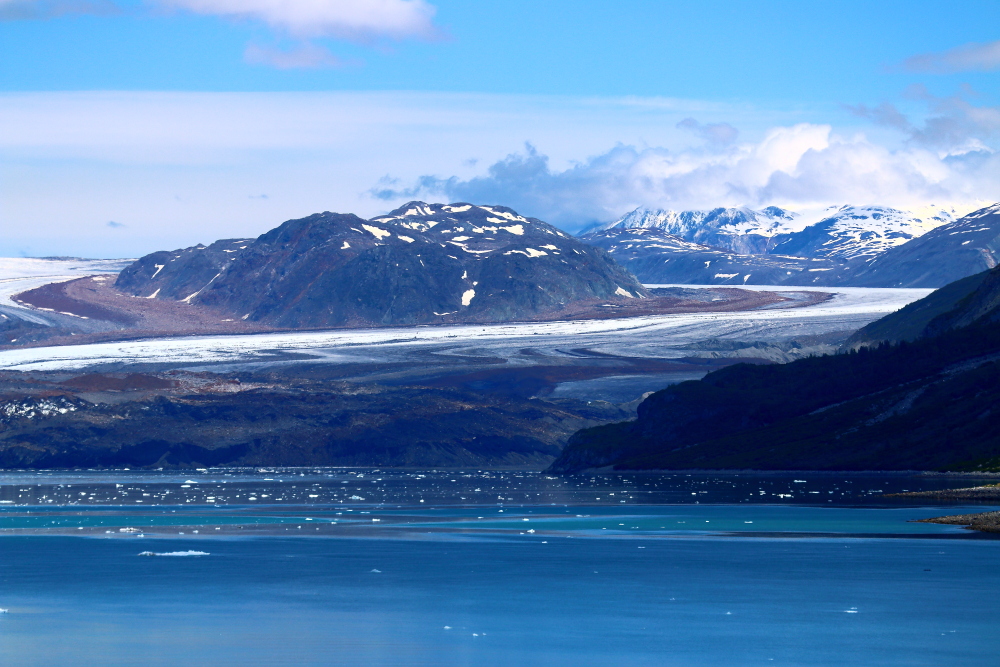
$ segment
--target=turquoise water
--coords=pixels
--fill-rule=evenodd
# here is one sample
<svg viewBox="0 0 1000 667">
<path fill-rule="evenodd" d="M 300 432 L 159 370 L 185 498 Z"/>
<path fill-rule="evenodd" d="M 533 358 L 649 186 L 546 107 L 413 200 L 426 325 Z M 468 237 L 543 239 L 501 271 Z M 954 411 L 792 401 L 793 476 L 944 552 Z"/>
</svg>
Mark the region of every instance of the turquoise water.
<svg viewBox="0 0 1000 667">
<path fill-rule="evenodd" d="M 185 473 L 19 473 L 0 475 L 0 568 L 0 660 L 3 665 L 846 665 L 996 665 L 1000 619 L 1000 541 L 958 528 L 908 521 L 945 514 L 994 509 L 987 506 L 937 506 L 886 499 L 874 491 L 956 486 L 956 481 L 902 476 L 625 476 L 551 479 L 525 473 L 288 470 Z M 244 502 L 219 502 L 224 493 Z"/>
</svg>

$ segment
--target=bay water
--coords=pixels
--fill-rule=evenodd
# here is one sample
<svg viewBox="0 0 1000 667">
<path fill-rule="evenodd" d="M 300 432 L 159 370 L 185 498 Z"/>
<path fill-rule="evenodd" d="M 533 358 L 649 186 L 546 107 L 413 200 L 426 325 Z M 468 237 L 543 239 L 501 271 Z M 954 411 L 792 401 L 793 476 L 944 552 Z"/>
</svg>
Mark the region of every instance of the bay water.
<svg viewBox="0 0 1000 667">
<path fill-rule="evenodd" d="M 511 471 L 314 469 L 28 472 L 0 473 L 0 609 L 0 664 L 7 665 L 850 665 L 989 665 L 999 656 L 1000 539 L 951 526 L 911 522 L 915 519 L 996 509 L 988 505 L 946 504 L 887 497 L 887 493 L 971 485 L 973 481 L 942 476 L 839 474 L 628 474 L 557 476 Z"/>
</svg>

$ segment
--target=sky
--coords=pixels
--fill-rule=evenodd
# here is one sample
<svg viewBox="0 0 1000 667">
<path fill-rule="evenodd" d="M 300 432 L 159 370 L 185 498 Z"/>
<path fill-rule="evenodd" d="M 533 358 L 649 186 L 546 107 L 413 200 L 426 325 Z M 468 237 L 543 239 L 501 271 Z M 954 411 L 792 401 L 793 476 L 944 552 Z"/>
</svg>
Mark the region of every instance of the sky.
<svg viewBox="0 0 1000 667">
<path fill-rule="evenodd" d="M 326 210 L 376 216 L 412 199 L 502 204 L 573 231 L 642 206 L 677 209 L 776 205 L 803 212 L 833 205 L 966 206 L 1000 199 L 1000 2 L 779 2 L 534 0 L 0 0 L 0 255 L 119 257 L 261 233 L 288 219 Z"/>
</svg>

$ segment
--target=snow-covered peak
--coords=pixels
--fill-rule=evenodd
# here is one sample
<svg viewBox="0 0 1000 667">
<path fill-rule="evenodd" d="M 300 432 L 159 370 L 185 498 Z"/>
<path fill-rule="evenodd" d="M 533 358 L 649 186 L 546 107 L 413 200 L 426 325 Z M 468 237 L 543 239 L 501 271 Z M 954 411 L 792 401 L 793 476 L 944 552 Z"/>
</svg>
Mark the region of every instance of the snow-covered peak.
<svg viewBox="0 0 1000 667">
<path fill-rule="evenodd" d="M 920 236 L 959 217 L 961 211 L 955 208 L 929 206 L 909 211 L 881 206 L 846 206 L 830 207 L 822 212 L 819 220 L 783 240 L 775 246 L 775 252 L 850 260 L 865 257 L 872 257 Z"/>
<path fill-rule="evenodd" d="M 710 230 L 733 235 L 753 234 L 763 236 L 768 236 L 793 231 L 792 225 L 797 217 L 795 213 L 776 207 L 770 207 L 760 210 L 755 210 L 745 207 L 704 210 L 676 211 L 675 210 L 638 208 L 615 221 L 599 227 L 601 231 L 614 228 L 656 228 L 689 240 L 699 233 Z"/>
<path fill-rule="evenodd" d="M 422 234 L 429 240 L 443 244 L 455 251 L 464 253 L 480 260 L 499 254 L 507 255 L 518 254 L 534 259 L 542 257 L 559 258 L 569 253 L 580 254 L 585 247 L 564 232 L 540 220 L 522 216 L 512 209 L 496 205 L 476 205 L 463 202 L 446 204 L 413 201 L 383 216 L 374 218 L 368 222 L 409 230 Z"/>
</svg>

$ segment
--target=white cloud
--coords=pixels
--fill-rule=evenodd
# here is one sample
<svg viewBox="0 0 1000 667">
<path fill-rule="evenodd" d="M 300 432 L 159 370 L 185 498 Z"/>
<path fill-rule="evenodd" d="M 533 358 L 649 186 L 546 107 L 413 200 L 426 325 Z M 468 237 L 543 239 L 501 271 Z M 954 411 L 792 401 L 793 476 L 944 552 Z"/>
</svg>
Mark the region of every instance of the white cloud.
<svg viewBox="0 0 1000 667">
<path fill-rule="evenodd" d="M 334 38 L 365 43 L 380 39 L 431 38 L 438 34 L 432 20 L 437 9 L 423 0 L 153 0 L 160 5 L 204 15 L 219 16 L 234 19 L 260 21 L 280 32 L 299 39 Z"/>
<path fill-rule="evenodd" d="M 988 71 L 1000 69 L 1000 40 L 988 43 L 972 43 L 942 52 L 921 54 L 909 58 L 903 62 L 904 68 L 911 71 L 943 74 L 970 71 Z"/>
</svg>

